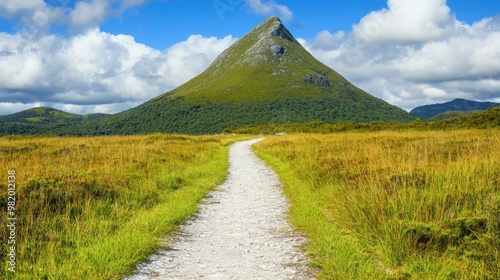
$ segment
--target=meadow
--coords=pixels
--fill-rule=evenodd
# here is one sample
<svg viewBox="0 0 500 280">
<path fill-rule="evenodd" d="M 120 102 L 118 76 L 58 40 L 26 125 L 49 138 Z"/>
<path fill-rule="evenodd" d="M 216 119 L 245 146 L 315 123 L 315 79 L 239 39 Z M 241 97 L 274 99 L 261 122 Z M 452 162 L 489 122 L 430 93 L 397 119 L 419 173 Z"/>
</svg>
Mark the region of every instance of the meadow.
<svg viewBox="0 0 500 280">
<path fill-rule="evenodd" d="M 314 266 L 319 268 L 318 279 L 498 279 L 500 270 L 500 130 L 411 131 L 342 132 L 326 134 L 297 133 L 279 137 L 270 137 L 254 146 L 257 155 L 271 165 L 279 175 L 291 204 L 290 214 L 294 225 L 309 238 L 308 250 Z M 189 136 L 153 134 L 142 136 L 71 137 L 13 136 L 0 138 L 0 171 L 4 173 L 0 182 L 0 214 L 3 220 L 7 217 L 8 171 L 15 170 L 17 189 L 16 274 L 9 272 L 7 263 L 3 261 L 0 279 L 120 279 L 134 270 L 135 266 L 161 245 L 161 240 L 197 211 L 197 203 L 226 178 L 228 146 L 235 141 L 249 139 L 253 136 Z M 1 242 L 0 259 L 5 260 L 9 250 L 5 242 Z M 7 240 L 9 231 L 1 230 L 0 240 Z"/>
<path fill-rule="evenodd" d="M 291 202 L 291 215 L 295 226 L 306 234 L 310 241 L 307 249 L 313 258 L 313 264 L 320 269 L 319 279 L 497 279 L 500 275 L 500 149 L 500 130 L 459 130 L 455 131 L 350 132 L 331 134 L 295 134 L 268 139 L 253 146 L 256 153 L 276 170 L 284 184 L 284 190 Z"/>
<path fill-rule="evenodd" d="M 136 265 L 155 250 L 161 243 L 160 237 L 164 237 L 197 211 L 197 203 L 211 190 L 223 181 L 227 174 L 227 147 L 239 137 L 217 136 L 195 137 L 153 134 L 145 136 L 122 136 L 83 138 L 13 136 L 0 138 L 0 168 L 2 175 L 0 198 L 0 214 L 3 222 L 7 216 L 8 194 L 8 170 L 15 170 L 16 196 L 16 274 L 7 270 L 6 255 L 10 252 L 6 242 L 9 232 L 5 230 L 0 231 L 2 268 L 0 272 L 0 279 L 119 279 L 133 271 Z"/>
</svg>

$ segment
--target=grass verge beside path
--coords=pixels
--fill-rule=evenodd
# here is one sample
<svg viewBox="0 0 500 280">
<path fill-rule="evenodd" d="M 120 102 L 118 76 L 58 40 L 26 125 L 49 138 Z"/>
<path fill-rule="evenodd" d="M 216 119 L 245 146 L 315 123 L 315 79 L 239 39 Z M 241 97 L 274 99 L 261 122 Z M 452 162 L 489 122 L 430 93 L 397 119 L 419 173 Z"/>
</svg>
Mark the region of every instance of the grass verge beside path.
<svg viewBox="0 0 500 280">
<path fill-rule="evenodd" d="M 291 213 L 294 225 L 311 239 L 307 250 L 314 258 L 313 264 L 320 268 L 319 279 L 497 279 L 500 274 L 500 154 L 500 130 L 483 131 L 342 133 L 325 135 L 301 134 L 270 138 L 253 146 L 256 154 L 273 167 L 284 184 L 284 190 L 291 202 Z"/>
<path fill-rule="evenodd" d="M 8 170 L 16 170 L 17 196 L 16 273 L 9 272 L 5 261 L 0 274 L 0 279 L 120 279 L 134 270 L 134 266 L 159 247 L 161 238 L 174 229 L 197 211 L 197 203 L 211 190 L 226 178 L 228 164 L 227 157 L 229 145 L 239 139 L 235 137 L 215 136 L 192 137 L 156 134 L 144 136 L 81 138 L 35 137 L 0 137 L 0 170 L 6 174 Z M 0 216 L 7 217 L 7 192 L 0 193 Z M 7 244 L 1 244 L 0 259 L 6 260 Z M 7 231 L 0 231 L 0 240 L 7 240 Z M 0 183 L 2 191 L 7 189 L 7 179 Z"/>
</svg>

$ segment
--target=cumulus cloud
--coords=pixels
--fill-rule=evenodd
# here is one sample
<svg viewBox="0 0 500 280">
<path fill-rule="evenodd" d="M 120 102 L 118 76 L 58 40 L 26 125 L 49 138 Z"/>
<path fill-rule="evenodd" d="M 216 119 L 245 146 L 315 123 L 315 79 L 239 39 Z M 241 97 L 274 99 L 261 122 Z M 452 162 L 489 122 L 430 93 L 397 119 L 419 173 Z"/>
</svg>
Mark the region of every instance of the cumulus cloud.
<svg viewBox="0 0 500 280">
<path fill-rule="evenodd" d="M 13 15 L 22 11 L 27 10 L 31 10 L 43 7 L 45 6 L 45 2 L 42 0 L 32 0 L 18 1 L 14 1 L 2 0 L 4 1 L 0 1 L 0 7 L 3 11 L 3 13 L 5 13 L 9 15 Z"/>
<path fill-rule="evenodd" d="M 456 21 L 453 15 L 450 14 L 451 10 L 447 5 L 445 0 L 421 0 L 417 1 L 411 0 L 388 0 L 388 8 L 373 12 L 362 18 L 360 22 L 353 27 L 353 34 L 358 38 L 364 41 L 370 42 L 374 41 L 393 42 L 420 42 L 440 38 L 456 30 Z"/>
<path fill-rule="evenodd" d="M 19 28 L 32 33 L 45 33 L 52 25 L 57 24 L 67 26 L 70 31 L 82 31 L 97 27 L 111 17 L 118 17 L 125 11 L 129 9 L 143 4 L 147 0 L 82 0 L 78 1 L 60 0 L 45 1 L 41 0 L 26 0 L 20 1 L 4 0 L 0 0 L 0 17 L 20 22 Z"/>
<path fill-rule="evenodd" d="M 82 29 L 93 28 L 98 26 L 110 17 L 118 17 L 125 11 L 131 8 L 142 5 L 147 0 L 93 0 L 89 1 L 76 1 L 74 8 L 70 9 L 67 20 L 70 27 L 77 30 Z"/>
<path fill-rule="evenodd" d="M 0 17 L 16 21 L 20 29 L 24 29 L 24 31 L 34 32 L 47 31 L 52 24 L 61 20 L 63 14 L 61 8 L 49 6 L 42 0 L 11 1 L 5 0 L 0 0 Z"/>
<path fill-rule="evenodd" d="M 104 112 L 111 113 L 127 109 L 180 85 L 201 72 L 214 60 L 217 55 L 232 44 L 235 40 L 231 35 L 221 39 L 194 35 L 162 52 L 136 42 L 133 37 L 126 35 L 114 35 L 92 28 L 84 33 L 67 38 L 56 35 L 48 35 L 35 39 L 25 34 L 12 34 L 0 33 L 0 100 L 5 101 L 0 104 L 1 115 L 15 112 L 23 104 L 51 106 L 77 113 Z"/>
<path fill-rule="evenodd" d="M 133 107 L 161 93 L 175 88 L 201 72 L 214 60 L 217 55 L 232 44 L 236 40 L 231 36 L 219 38 L 194 35 L 164 51 L 159 51 L 138 43 L 129 35 L 115 35 L 100 31 L 98 26 L 110 17 L 118 17 L 126 10 L 143 4 L 147 0 L 85 0 L 73 2 L 64 0 L 50 1 L 36 0 L 14 1 L 0 1 L 0 17 L 19 22 L 20 32 L 14 34 L 0 33 L 0 104 L 0 114 L 7 114 L 37 106 L 49 106 L 80 114 L 98 112 L 113 113 Z M 76 33 L 68 37 L 48 34 L 49 27 L 54 24 L 62 24 Z"/>
<path fill-rule="evenodd" d="M 264 2 L 261 0 L 245 0 L 246 3 L 251 11 L 257 15 L 268 16 L 275 15 L 280 17 L 283 21 L 287 22 L 292 20 L 293 16 L 293 12 L 286 6 L 277 3 L 273 1 Z"/>
<path fill-rule="evenodd" d="M 310 52 L 326 64 L 335 69 L 357 85 L 380 98 L 408 110 L 420 105 L 431 103 L 444 102 L 457 98 L 467 98 L 477 100 L 500 100 L 500 25 L 500 17 L 487 18 L 470 25 L 459 21 L 451 12 L 445 0 L 387 0 L 388 8 L 372 12 L 361 19 L 350 33 L 322 31 L 313 39 L 300 41 Z"/>
<path fill-rule="evenodd" d="M 106 0 L 94 0 L 90 2 L 79 1 L 75 4 L 75 8 L 69 13 L 69 21 L 71 26 L 84 27 L 97 26 L 101 23 L 107 18 L 110 11 L 110 2 Z"/>
<path fill-rule="evenodd" d="M 309 41 L 309 45 L 310 44 L 316 49 L 325 50 L 329 50 L 337 48 L 344 39 L 346 34 L 344 31 L 339 31 L 334 34 L 330 33 L 330 31 L 326 30 L 319 32 L 314 39 Z"/>
</svg>

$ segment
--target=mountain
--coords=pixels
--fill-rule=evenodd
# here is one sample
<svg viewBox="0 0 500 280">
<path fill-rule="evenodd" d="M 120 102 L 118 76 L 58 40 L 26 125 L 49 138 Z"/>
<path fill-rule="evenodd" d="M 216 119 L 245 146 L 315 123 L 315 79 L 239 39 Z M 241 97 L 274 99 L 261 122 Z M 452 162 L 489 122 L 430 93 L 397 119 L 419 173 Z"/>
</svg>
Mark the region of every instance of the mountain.
<svg viewBox="0 0 500 280">
<path fill-rule="evenodd" d="M 499 106 L 500 106 L 500 103 L 486 102 L 480 102 L 462 99 L 456 99 L 446 103 L 428 105 L 417 107 L 410 111 L 410 115 L 424 119 L 429 119 L 439 114 L 450 111 L 458 111 L 462 112 L 475 111 L 482 111 Z"/>
<path fill-rule="evenodd" d="M 98 119 L 107 116 L 106 114 L 95 114 L 79 115 L 48 107 L 37 107 L 9 115 L 0 116 L 0 134 L 39 134 L 71 124 L 76 124 L 84 121 Z"/>
<path fill-rule="evenodd" d="M 132 109 L 99 119 L 65 127 L 52 132 L 59 134 L 84 135 L 131 134 L 158 132 L 171 133 L 204 134 L 221 133 L 225 128 L 256 124 L 283 123 L 302 123 L 314 121 L 333 122 L 346 121 L 370 122 L 379 120 L 386 121 L 410 121 L 414 119 L 410 114 L 375 97 L 356 87 L 336 72 L 317 60 L 303 48 L 277 17 L 271 17 L 264 21 L 222 53 L 203 73 L 177 88 Z"/>
</svg>

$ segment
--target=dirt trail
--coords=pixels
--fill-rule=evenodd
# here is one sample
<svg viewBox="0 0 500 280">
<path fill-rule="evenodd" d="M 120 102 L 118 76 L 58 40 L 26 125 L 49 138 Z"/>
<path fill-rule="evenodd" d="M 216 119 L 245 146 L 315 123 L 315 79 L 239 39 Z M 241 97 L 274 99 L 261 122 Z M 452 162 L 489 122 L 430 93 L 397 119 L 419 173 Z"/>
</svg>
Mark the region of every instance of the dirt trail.
<svg viewBox="0 0 500 280">
<path fill-rule="evenodd" d="M 201 206 L 197 215 L 181 227 L 176 238 L 166 241 L 170 248 L 161 250 L 147 261 L 139 266 L 135 275 L 127 279 L 133 280 L 148 279 L 313 279 L 306 263 L 306 256 L 301 250 L 304 240 L 290 228 L 286 215 L 288 204 L 281 192 L 280 183 L 276 174 L 259 159 L 255 156 L 250 147 L 261 139 L 235 143 L 229 150 L 229 177 L 217 190 L 211 193 Z"/>
</svg>

